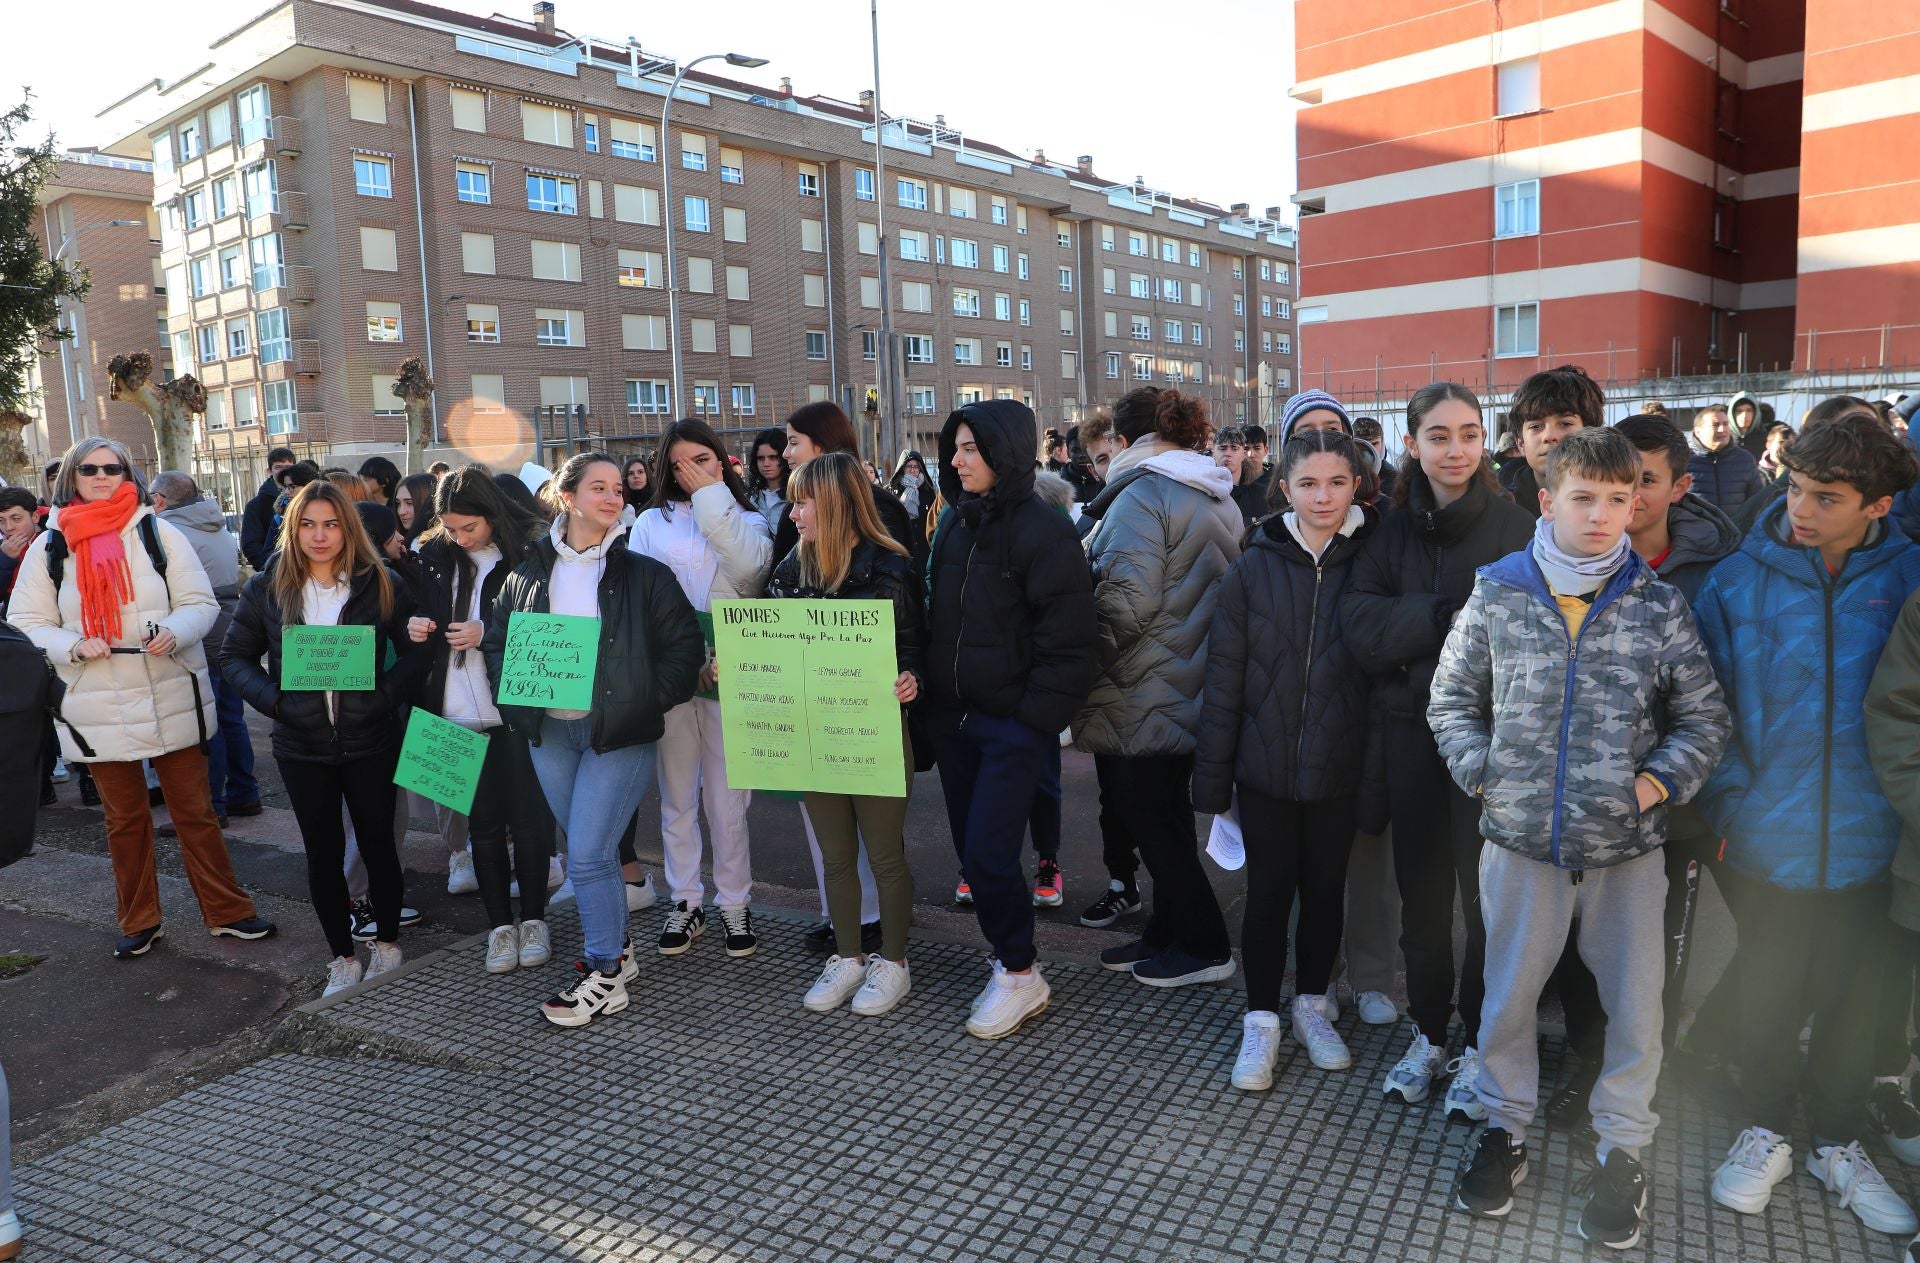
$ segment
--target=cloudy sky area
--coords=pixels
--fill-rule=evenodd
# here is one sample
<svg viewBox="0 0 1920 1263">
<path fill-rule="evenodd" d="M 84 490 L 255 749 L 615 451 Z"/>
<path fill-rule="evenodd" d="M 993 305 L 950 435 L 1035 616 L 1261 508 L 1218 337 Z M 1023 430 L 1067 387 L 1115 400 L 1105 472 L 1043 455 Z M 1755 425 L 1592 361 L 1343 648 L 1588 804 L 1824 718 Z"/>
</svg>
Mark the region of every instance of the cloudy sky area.
<svg viewBox="0 0 1920 1263">
<path fill-rule="evenodd" d="M 887 113 L 926 119 L 943 112 L 950 126 L 1020 153 L 1042 148 L 1056 161 L 1091 152 L 1099 174 L 1118 182 L 1140 177 L 1155 188 L 1219 203 L 1284 204 L 1293 189 L 1292 66 L 1292 5 L 1284 0 L 1200 0 L 1178 5 L 1125 0 L 1089 5 L 1062 0 L 978 0 L 958 8 L 914 0 L 881 0 L 882 96 Z M 7 47 L 0 54 L 0 92 L 10 102 L 24 84 L 36 93 L 35 136 L 51 126 L 63 145 L 105 144 L 93 115 L 148 79 L 171 79 L 203 62 L 206 45 L 268 9 L 268 0 L 62 0 L 9 6 Z M 853 100 L 873 80 L 867 0 L 728 0 L 720 4 L 669 5 L 628 0 L 556 0 L 559 25 L 576 34 L 620 39 L 636 35 L 650 53 L 686 58 L 725 49 L 769 57 L 772 64 L 740 76 L 773 87 L 787 74 L 797 90 Z M 532 0 L 436 0 L 445 7 L 476 13 L 530 14 Z M 84 62 L 70 55 L 77 37 L 87 44 Z"/>
</svg>

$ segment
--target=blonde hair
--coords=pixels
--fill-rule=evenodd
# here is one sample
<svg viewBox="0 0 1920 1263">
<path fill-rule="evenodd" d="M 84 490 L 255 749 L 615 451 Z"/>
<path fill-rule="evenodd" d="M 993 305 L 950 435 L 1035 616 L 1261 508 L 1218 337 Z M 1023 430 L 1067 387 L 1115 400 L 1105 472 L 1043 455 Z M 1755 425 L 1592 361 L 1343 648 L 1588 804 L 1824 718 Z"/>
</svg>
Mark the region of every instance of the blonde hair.
<svg viewBox="0 0 1920 1263">
<path fill-rule="evenodd" d="M 342 559 L 349 579 L 372 570 L 379 593 L 379 613 L 383 622 L 393 615 L 394 593 L 391 579 L 347 492 L 331 481 L 317 480 L 296 489 L 283 514 L 272 586 L 284 625 L 297 625 L 303 620 L 302 595 L 313 568 L 298 545 L 298 526 L 302 513 L 318 500 L 337 511 L 345 538 Z"/>
<path fill-rule="evenodd" d="M 826 592 L 836 592 L 847 577 L 855 547 L 864 540 L 904 556 L 908 551 L 888 534 L 877 517 L 871 483 L 857 459 L 845 452 L 822 454 L 793 472 L 787 489 L 792 504 L 811 503 L 813 507 L 812 541 L 803 537 L 796 548 L 802 582 Z"/>
<path fill-rule="evenodd" d="M 372 498 L 365 478 L 348 470 L 331 468 L 322 472 L 322 479 L 341 490 L 348 500 L 354 503 L 367 502 Z"/>
</svg>

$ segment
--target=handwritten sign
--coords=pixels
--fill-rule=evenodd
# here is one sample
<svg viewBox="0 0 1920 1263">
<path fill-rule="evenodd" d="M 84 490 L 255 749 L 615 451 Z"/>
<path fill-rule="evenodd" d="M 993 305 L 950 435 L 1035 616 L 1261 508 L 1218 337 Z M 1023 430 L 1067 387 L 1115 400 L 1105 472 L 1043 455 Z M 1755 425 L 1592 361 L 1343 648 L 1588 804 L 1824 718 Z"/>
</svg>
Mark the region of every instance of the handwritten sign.
<svg viewBox="0 0 1920 1263">
<path fill-rule="evenodd" d="M 591 708 L 601 622 L 598 618 L 519 612 L 510 615 L 497 700 L 501 704 L 583 711 Z"/>
<path fill-rule="evenodd" d="M 907 789 L 900 707 L 892 692 L 898 674 L 892 605 L 883 601 L 819 600 L 716 601 L 713 608 L 727 779 L 731 787 L 902 797 Z"/>
<path fill-rule="evenodd" d="M 411 713 L 393 780 L 395 784 L 462 814 L 470 813 L 488 746 L 488 737 L 415 707 Z"/>
<path fill-rule="evenodd" d="M 375 628 L 364 625 L 296 625 L 283 628 L 281 689 L 291 691 L 367 691 L 375 688 Z"/>
</svg>

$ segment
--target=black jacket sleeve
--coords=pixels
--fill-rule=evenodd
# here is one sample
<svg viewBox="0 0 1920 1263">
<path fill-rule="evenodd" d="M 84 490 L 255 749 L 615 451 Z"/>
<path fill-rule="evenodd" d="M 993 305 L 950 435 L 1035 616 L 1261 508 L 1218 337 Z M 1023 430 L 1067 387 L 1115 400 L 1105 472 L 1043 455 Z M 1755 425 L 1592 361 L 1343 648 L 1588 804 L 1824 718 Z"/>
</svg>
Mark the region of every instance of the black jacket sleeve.
<svg viewBox="0 0 1920 1263">
<path fill-rule="evenodd" d="M 692 607 L 670 568 L 637 555 L 634 559 L 647 562 L 634 579 L 643 585 L 649 647 L 654 655 L 655 689 L 661 714 L 693 697 L 698 684 L 698 675 L 706 657 L 705 641 Z M 493 670 L 492 626 L 489 630 L 489 667 Z"/>
<path fill-rule="evenodd" d="M 390 569 L 389 576 L 393 591 L 392 612 L 382 629 L 395 654 L 395 660 L 382 676 L 379 687 L 394 715 L 403 716 L 432 660 L 427 645 L 414 645 L 407 634 L 407 622 L 420 611 L 413 590 L 402 576 Z"/>
<path fill-rule="evenodd" d="M 1000 524 L 1003 531 L 1030 532 L 1031 562 L 1025 573 L 1024 600 L 1031 613 L 1031 666 L 1016 717 L 1042 733 L 1057 734 L 1068 726 L 1083 705 L 1097 678 L 1098 625 L 1090 568 L 1069 521 L 1054 511 L 1029 501 L 1037 512 Z"/>
<path fill-rule="evenodd" d="M 1392 531 L 1376 531 L 1355 561 L 1353 573 L 1342 598 L 1340 610 L 1343 632 L 1362 666 L 1371 674 L 1386 674 L 1414 660 L 1438 655 L 1451 622 L 1446 597 L 1437 593 L 1400 593 L 1394 572 L 1395 550 L 1404 543 Z"/>
<path fill-rule="evenodd" d="M 1247 601 L 1245 568 L 1236 564 L 1221 578 L 1207 644 L 1207 656 L 1192 783 L 1192 803 L 1195 811 L 1218 814 L 1230 809 L 1245 688 Z"/>
<path fill-rule="evenodd" d="M 926 631 L 924 610 L 918 598 L 918 590 L 910 570 L 893 594 L 893 605 L 898 669 L 903 672 L 911 672 L 923 684 L 926 677 Z"/>
<path fill-rule="evenodd" d="M 241 551 L 255 571 L 263 570 L 271 548 L 272 507 L 275 496 L 270 496 L 263 488 L 248 502 L 243 512 L 241 543 Z"/>
<path fill-rule="evenodd" d="M 223 679 L 255 709 L 270 717 L 277 716 L 280 692 L 277 682 L 262 665 L 262 658 L 269 655 L 268 626 L 270 622 L 264 606 L 273 600 L 267 574 L 251 578 L 242 590 L 218 653 L 218 663 Z"/>
</svg>

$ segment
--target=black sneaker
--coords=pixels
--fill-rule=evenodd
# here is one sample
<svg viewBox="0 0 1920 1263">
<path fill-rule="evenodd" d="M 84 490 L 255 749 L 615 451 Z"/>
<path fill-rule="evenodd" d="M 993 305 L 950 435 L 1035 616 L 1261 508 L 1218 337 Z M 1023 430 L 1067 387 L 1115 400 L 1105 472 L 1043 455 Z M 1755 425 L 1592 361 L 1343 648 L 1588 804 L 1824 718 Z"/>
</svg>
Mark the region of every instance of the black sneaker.
<svg viewBox="0 0 1920 1263">
<path fill-rule="evenodd" d="M 1867 1109 L 1870 1126 L 1882 1136 L 1891 1152 L 1905 1165 L 1920 1165 L 1920 1113 L 1908 1098 L 1902 1083 L 1876 1083 L 1870 1092 Z"/>
<path fill-rule="evenodd" d="M 1140 910 L 1142 904 L 1137 888 L 1119 886 L 1110 882 L 1110 889 L 1081 913 L 1079 920 L 1082 925 L 1099 928 L 1111 925 L 1121 917 Z"/>
<path fill-rule="evenodd" d="M 1132 972 L 1135 966 L 1150 960 L 1157 954 L 1157 950 L 1147 945 L 1143 939 L 1137 939 L 1126 943 L 1105 949 L 1100 952 L 1100 963 L 1104 968 L 1120 972 Z"/>
<path fill-rule="evenodd" d="M 1576 1191 L 1592 1190 L 1576 1229 L 1584 1240 L 1622 1251 L 1638 1244 L 1642 1235 L 1642 1223 L 1649 1196 L 1649 1181 L 1641 1163 L 1621 1150 L 1610 1151 L 1604 1164 L 1593 1167 L 1576 1186 Z"/>
<path fill-rule="evenodd" d="M 351 937 L 357 942 L 371 942 L 377 938 L 377 920 L 370 900 L 363 899 L 355 902 L 350 909 L 351 921 Z M 398 928 L 410 928 L 420 925 L 425 918 L 417 909 L 402 906 Z"/>
<path fill-rule="evenodd" d="M 59 800 L 56 789 L 50 782 L 42 786 L 39 802 L 40 807 L 49 807 L 58 805 Z"/>
<path fill-rule="evenodd" d="M 1512 1210 L 1514 1191 L 1527 1175 L 1527 1154 L 1524 1144 L 1515 1145 L 1509 1132 L 1502 1128 L 1488 1127 L 1479 1136 L 1471 1162 L 1458 1181 L 1455 1197 L 1455 1208 L 1480 1217 L 1503 1218 Z"/>
<path fill-rule="evenodd" d="M 215 937 L 228 936 L 250 941 L 262 939 L 272 936 L 276 931 L 275 923 L 256 916 L 239 920 L 231 923 L 210 927 L 210 934 Z"/>
<path fill-rule="evenodd" d="M 1554 1127 L 1564 1130 L 1584 1126 L 1590 1117 L 1590 1096 L 1598 1075 L 1599 1064 L 1583 1059 L 1574 1061 L 1569 1079 L 1550 1099 L 1546 1111 L 1549 1121 Z"/>
<path fill-rule="evenodd" d="M 753 955 L 757 949 L 757 939 L 753 930 L 750 910 L 746 908 L 719 910 L 719 918 L 723 926 L 725 950 L 730 957 L 745 957 Z"/>
<path fill-rule="evenodd" d="M 125 960 L 136 958 L 147 953 L 155 942 L 164 937 L 163 927 L 157 924 L 146 930 L 119 938 L 113 953 L 116 959 Z"/>
<path fill-rule="evenodd" d="M 1134 966 L 1132 974 L 1135 980 L 1150 986 L 1168 988 L 1222 981 L 1234 974 L 1237 967 L 1235 958 L 1230 955 L 1216 959 L 1202 958 L 1177 948 L 1169 948 Z"/>
<path fill-rule="evenodd" d="M 803 943 L 807 949 L 816 952 L 831 952 L 835 950 L 836 940 L 831 920 L 825 920 L 806 931 L 803 936 Z"/>
<path fill-rule="evenodd" d="M 688 950 L 693 940 L 704 933 L 704 909 L 697 907 L 690 909 L 683 899 L 666 916 L 663 929 L 658 941 L 659 954 L 671 956 L 681 954 Z"/>
<path fill-rule="evenodd" d="M 80 795 L 82 806 L 101 807 L 101 799 L 96 783 L 91 775 L 82 769 L 80 775 Z"/>
<path fill-rule="evenodd" d="M 882 927 L 880 922 L 863 923 L 861 930 L 861 949 L 863 954 L 871 955 L 880 952 L 882 944 Z"/>
</svg>

